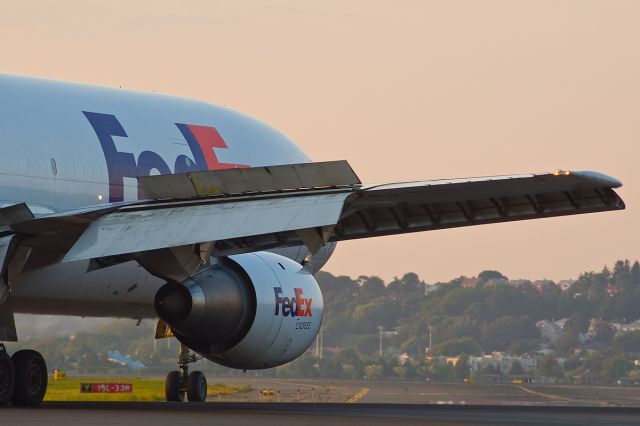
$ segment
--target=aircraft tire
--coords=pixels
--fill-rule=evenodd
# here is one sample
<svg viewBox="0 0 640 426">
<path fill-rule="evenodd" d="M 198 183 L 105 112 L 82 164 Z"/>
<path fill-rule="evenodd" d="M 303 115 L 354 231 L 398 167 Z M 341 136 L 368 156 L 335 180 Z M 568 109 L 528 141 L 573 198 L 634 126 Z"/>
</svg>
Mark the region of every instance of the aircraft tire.
<svg viewBox="0 0 640 426">
<path fill-rule="evenodd" d="M 0 406 L 4 406 L 10 401 L 14 391 L 15 375 L 13 363 L 11 357 L 4 351 L 0 351 Z"/>
<path fill-rule="evenodd" d="M 185 394 L 181 387 L 181 377 L 182 375 L 180 371 L 172 371 L 168 373 L 165 382 L 165 397 L 166 401 L 180 402 L 184 401 Z"/>
<path fill-rule="evenodd" d="M 190 373 L 187 379 L 187 397 L 190 402 L 202 402 L 206 401 L 207 395 L 207 385 L 206 376 L 200 371 L 195 371 Z"/>
<path fill-rule="evenodd" d="M 44 359 L 39 352 L 32 350 L 21 350 L 14 353 L 11 358 L 14 366 L 15 380 L 14 391 L 10 401 L 16 406 L 35 406 L 42 402 L 46 393 L 48 382 L 48 376 L 47 367 Z"/>
</svg>

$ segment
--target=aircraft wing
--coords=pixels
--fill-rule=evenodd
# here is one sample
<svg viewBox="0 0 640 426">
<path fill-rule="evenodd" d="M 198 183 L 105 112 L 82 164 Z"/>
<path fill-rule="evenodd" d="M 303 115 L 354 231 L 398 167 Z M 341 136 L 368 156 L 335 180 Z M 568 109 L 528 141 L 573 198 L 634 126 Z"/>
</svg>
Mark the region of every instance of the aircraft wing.
<svg viewBox="0 0 640 426">
<path fill-rule="evenodd" d="M 219 256 L 304 244 L 314 253 L 326 242 L 482 224 L 624 209 L 624 203 L 614 190 L 622 185 L 619 181 L 596 172 L 564 172 L 416 182 L 369 186 L 363 186 L 346 161 L 197 172 L 180 175 L 141 177 L 139 181 L 148 200 L 99 206 L 35 218 L 21 208 L 0 209 L 0 249 L 5 246 L 6 259 L 17 257 L 20 270 L 29 270 L 55 263 L 82 260 L 130 260 L 141 253 L 208 242 L 212 242 L 211 254 Z"/>
<path fill-rule="evenodd" d="M 350 196 L 332 237 L 335 241 L 395 234 L 521 220 L 625 209 L 624 203 L 613 189 L 623 185 L 617 180 L 596 172 L 580 172 L 558 171 L 553 173 L 502 176 L 415 182 L 380 185 L 362 188 Z"/>
</svg>

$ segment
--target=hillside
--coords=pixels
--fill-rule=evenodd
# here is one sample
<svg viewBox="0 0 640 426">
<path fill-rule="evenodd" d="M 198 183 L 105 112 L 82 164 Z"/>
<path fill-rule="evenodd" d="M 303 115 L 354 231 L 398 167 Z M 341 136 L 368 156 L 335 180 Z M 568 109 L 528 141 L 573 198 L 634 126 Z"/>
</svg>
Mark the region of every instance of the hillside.
<svg viewBox="0 0 640 426">
<path fill-rule="evenodd" d="M 431 379 L 458 380 L 468 376 L 523 374 L 568 381 L 586 373 L 601 378 L 640 377 L 633 362 L 640 357 L 640 315 L 640 266 L 639 262 L 619 261 L 610 269 L 584 273 L 575 279 L 558 283 L 547 281 L 510 280 L 496 271 L 482 271 L 475 277 L 459 277 L 445 283 L 426 284 L 413 272 L 387 283 L 376 277 L 361 276 L 356 279 L 321 272 L 316 276 L 324 294 L 325 310 L 322 331 L 323 343 L 322 351 L 314 346 L 303 357 L 286 366 L 262 373 L 290 376 L 369 377 L 426 377 Z M 174 367 L 177 348 L 176 342 L 165 341 L 153 342 L 153 321 L 144 321 L 138 328 L 131 319 L 98 323 L 92 329 L 36 336 L 20 344 L 41 350 L 51 367 L 95 374 L 121 371 L 122 367 L 106 361 L 107 351 L 117 350 L 145 363 L 147 373 L 161 374 Z M 203 362 L 199 368 L 218 374 L 236 374 L 229 370 Z M 24 324 L 31 317 L 22 317 L 20 322 Z M 56 330 L 53 322 L 46 330 Z M 65 328 L 74 329 L 66 320 Z"/>
</svg>

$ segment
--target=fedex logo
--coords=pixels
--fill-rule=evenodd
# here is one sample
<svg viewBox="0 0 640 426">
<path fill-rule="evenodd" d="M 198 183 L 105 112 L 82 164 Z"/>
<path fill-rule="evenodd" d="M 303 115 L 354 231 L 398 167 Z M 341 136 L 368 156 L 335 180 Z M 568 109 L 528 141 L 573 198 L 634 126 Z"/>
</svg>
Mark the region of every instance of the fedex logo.
<svg viewBox="0 0 640 426">
<path fill-rule="evenodd" d="M 283 316 L 300 317 L 312 317 L 311 304 L 312 306 L 312 298 L 303 298 L 303 290 L 300 288 L 294 288 L 295 297 L 291 298 L 287 297 L 282 297 L 282 287 L 274 287 L 275 301 L 275 316 L 279 315 L 281 310 Z"/>
<path fill-rule="evenodd" d="M 137 159 L 131 152 L 118 151 L 113 138 L 118 137 L 124 138 L 128 137 L 124 128 L 114 115 L 83 111 L 83 113 L 93 128 L 101 145 L 107 165 L 109 180 L 109 202 L 123 201 L 124 185 L 124 178 L 133 178 L 150 175 L 152 170 L 156 170 L 161 174 L 172 174 L 171 169 L 162 157 L 153 151 L 147 150 L 141 152 Z M 176 123 L 175 124 L 185 139 L 192 154 L 193 158 L 182 155 L 176 157 L 173 167 L 174 173 L 186 173 L 192 171 L 250 167 L 248 165 L 238 164 L 222 163 L 218 160 L 215 150 L 228 148 L 226 143 L 214 127 Z M 143 197 L 143 194 L 139 193 L 139 197 Z"/>
</svg>

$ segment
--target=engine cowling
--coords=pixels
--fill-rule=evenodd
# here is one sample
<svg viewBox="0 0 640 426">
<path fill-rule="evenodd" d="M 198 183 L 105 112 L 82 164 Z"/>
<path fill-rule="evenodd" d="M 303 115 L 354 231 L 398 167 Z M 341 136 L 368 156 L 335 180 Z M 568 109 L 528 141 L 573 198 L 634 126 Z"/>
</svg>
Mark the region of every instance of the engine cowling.
<svg viewBox="0 0 640 426">
<path fill-rule="evenodd" d="M 233 368 L 244 369 L 258 369 L 269 368 L 284 364 L 296 358 L 306 351 L 313 342 L 320 328 L 323 312 L 323 300 L 319 286 L 314 277 L 299 264 L 287 258 L 267 252 L 259 252 L 232 256 L 222 259 L 180 284 L 169 283 L 159 289 L 155 301 L 156 310 L 161 319 L 167 322 L 180 342 L 211 361 Z"/>
</svg>

